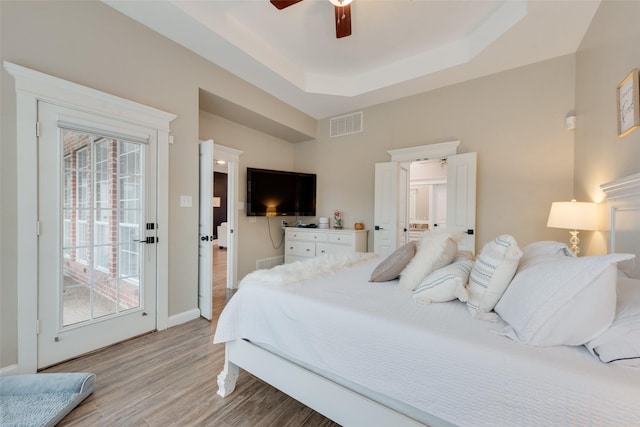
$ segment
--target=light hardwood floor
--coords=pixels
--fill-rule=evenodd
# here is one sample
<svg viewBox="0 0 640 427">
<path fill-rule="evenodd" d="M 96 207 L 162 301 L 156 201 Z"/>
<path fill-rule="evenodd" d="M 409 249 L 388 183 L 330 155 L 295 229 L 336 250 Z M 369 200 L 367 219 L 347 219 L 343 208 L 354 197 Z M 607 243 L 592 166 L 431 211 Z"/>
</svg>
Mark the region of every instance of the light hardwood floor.
<svg viewBox="0 0 640 427">
<path fill-rule="evenodd" d="M 94 372 L 97 376 L 95 390 L 84 402 L 61 421 L 60 426 L 242 426 L 292 426 L 333 426 L 338 425 L 288 396 L 245 372 L 241 372 L 235 392 L 223 399 L 217 395 L 216 377 L 223 367 L 225 346 L 212 344 L 217 319 L 227 299 L 225 270 L 226 254 L 216 246 L 214 252 L 214 320 L 210 322 L 202 318 L 162 331 L 136 338 L 52 367 L 42 372 Z"/>
</svg>

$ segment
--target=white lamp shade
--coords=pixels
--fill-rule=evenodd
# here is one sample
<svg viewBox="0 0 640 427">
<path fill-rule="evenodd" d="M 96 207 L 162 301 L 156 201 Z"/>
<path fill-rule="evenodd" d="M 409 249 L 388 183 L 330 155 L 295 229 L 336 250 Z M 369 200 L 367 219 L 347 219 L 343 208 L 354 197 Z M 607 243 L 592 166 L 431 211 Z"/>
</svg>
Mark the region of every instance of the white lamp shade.
<svg viewBox="0 0 640 427">
<path fill-rule="evenodd" d="M 553 202 L 551 208 L 548 219 L 547 227 L 560 228 L 574 230 L 598 230 L 597 204 L 588 202 L 576 202 L 575 200 L 568 202 Z"/>
</svg>

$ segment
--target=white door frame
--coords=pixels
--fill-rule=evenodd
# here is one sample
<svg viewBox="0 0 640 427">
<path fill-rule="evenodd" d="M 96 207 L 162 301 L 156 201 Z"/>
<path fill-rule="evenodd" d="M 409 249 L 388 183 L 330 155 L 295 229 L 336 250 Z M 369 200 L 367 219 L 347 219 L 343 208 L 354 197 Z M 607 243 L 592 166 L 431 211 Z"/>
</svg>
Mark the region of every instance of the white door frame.
<svg viewBox="0 0 640 427">
<path fill-rule="evenodd" d="M 37 369 L 37 351 L 38 311 L 35 303 L 38 299 L 38 271 L 34 267 L 38 260 L 33 258 L 38 252 L 38 205 L 37 164 L 38 156 L 37 107 L 38 101 L 45 101 L 63 106 L 86 111 L 147 126 L 157 132 L 158 147 L 157 220 L 158 224 L 157 265 L 157 307 L 156 330 L 167 329 L 168 315 L 168 265 L 169 183 L 168 164 L 169 124 L 178 116 L 92 89 L 5 61 L 4 68 L 14 78 L 16 95 L 17 177 L 17 227 L 18 335 L 18 373 L 35 373 Z"/>
</svg>

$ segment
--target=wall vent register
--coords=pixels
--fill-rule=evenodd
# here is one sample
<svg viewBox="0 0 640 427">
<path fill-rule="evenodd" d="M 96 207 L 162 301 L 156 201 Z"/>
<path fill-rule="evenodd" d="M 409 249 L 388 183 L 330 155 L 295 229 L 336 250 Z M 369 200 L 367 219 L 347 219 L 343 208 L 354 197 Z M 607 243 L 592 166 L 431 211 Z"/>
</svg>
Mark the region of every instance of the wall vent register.
<svg viewBox="0 0 640 427">
<path fill-rule="evenodd" d="M 335 137 L 358 133 L 363 131 L 363 112 L 358 112 L 336 117 L 330 119 L 330 137 Z"/>
</svg>

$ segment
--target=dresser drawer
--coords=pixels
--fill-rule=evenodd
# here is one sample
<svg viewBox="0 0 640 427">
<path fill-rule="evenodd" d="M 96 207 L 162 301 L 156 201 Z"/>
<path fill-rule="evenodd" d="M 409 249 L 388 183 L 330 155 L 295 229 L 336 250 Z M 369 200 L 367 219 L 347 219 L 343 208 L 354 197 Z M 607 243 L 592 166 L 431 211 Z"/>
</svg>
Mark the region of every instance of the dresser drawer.
<svg viewBox="0 0 640 427">
<path fill-rule="evenodd" d="M 340 253 L 349 252 L 353 252 L 353 247 L 349 245 L 336 244 L 324 243 L 319 243 L 316 247 L 316 256 L 323 255 Z"/>
<path fill-rule="evenodd" d="M 286 253 L 289 255 L 307 257 L 315 257 L 315 250 L 316 246 L 314 242 L 309 242 L 299 241 L 288 239 L 286 242 Z"/>
<path fill-rule="evenodd" d="M 285 258 L 285 263 L 290 263 L 298 261 L 302 261 L 310 259 L 310 257 L 306 256 L 302 256 L 286 255 Z"/>
<path fill-rule="evenodd" d="M 334 234 L 332 233 L 327 235 L 327 242 L 330 243 L 338 243 L 348 245 L 354 245 L 355 243 L 355 235 L 353 234 L 345 234 L 347 233 L 339 234 Z"/>
<path fill-rule="evenodd" d="M 293 240 L 314 241 L 326 241 L 327 237 L 326 233 L 318 232 L 294 231 L 287 231 L 287 239 Z"/>
</svg>

